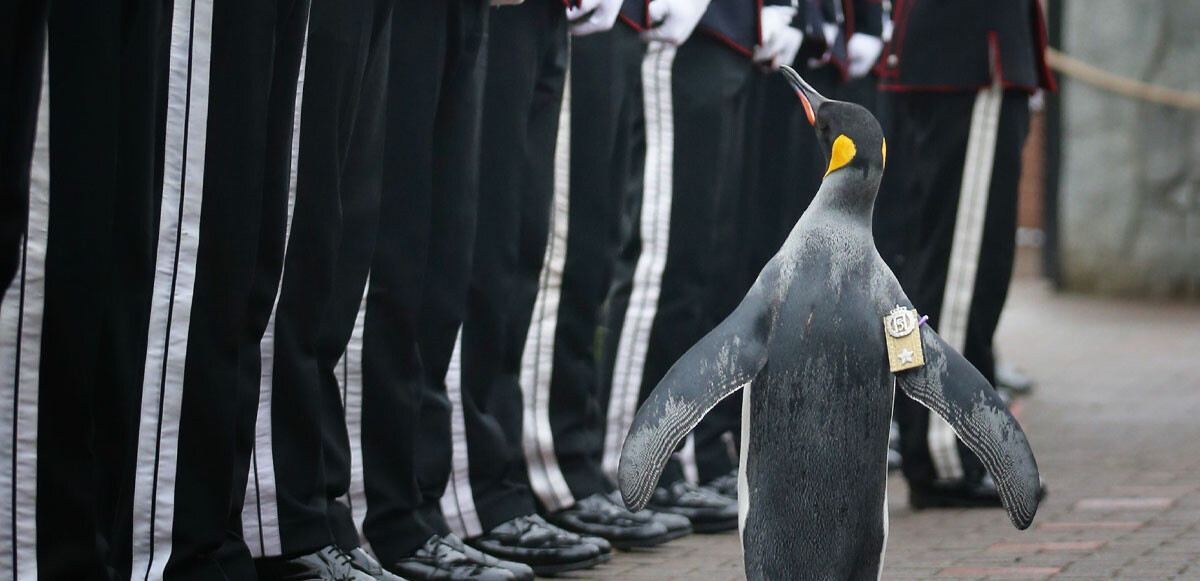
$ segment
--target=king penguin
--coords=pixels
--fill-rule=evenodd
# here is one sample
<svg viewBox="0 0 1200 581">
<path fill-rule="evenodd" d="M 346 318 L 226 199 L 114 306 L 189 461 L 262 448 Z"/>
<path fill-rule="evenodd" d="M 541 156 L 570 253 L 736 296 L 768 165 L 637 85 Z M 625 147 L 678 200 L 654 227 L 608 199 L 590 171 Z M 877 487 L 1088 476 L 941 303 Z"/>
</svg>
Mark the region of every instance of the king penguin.
<svg viewBox="0 0 1200 581">
<path fill-rule="evenodd" d="M 886 487 L 888 438 L 895 386 L 946 420 L 992 474 L 1012 524 L 1022 530 L 1030 526 L 1039 503 L 1039 473 L 1025 433 L 984 376 L 928 327 L 918 324 L 912 304 L 876 250 L 872 234 L 872 209 L 885 164 L 886 146 L 878 121 L 860 105 L 823 98 L 791 68 L 782 67 L 819 139 L 829 165 L 816 197 L 735 311 L 677 361 L 639 409 L 623 446 L 618 482 L 626 505 L 634 511 L 644 508 L 674 448 L 718 402 L 742 388 L 744 397 L 739 485 L 739 528 L 748 580 L 877 579 L 881 573 L 887 533 Z M 895 357 L 909 368 L 896 372 L 884 319 L 897 311 L 909 317 L 910 344 Z M 914 351 L 923 356 L 923 365 L 912 367 Z"/>
</svg>

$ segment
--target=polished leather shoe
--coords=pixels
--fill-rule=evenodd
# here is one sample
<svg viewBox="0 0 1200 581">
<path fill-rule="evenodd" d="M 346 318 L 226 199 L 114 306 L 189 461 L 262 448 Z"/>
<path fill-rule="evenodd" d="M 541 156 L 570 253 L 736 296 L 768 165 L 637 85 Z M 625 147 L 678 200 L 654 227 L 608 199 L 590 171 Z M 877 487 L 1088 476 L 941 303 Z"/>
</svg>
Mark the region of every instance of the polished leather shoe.
<svg viewBox="0 0 1200 581">
<path fill-rule="evenodd" d="M 668 541 L 694 533 L 691 521 L 686 517 L 681 515 L 654 511 L 649 509 L 644 509 L 635 513 L 630 513 L 631 517 L 639 522 L 655 522 L 663 525 L 668 530 Z M 614 491 L 604 496 L 606 500 L 614 505 L 627 510 L 619 491 Z"/>
<path fill-rule="evenodd" d="M 1003 504 L 994 482 L 990 476 L 986 476 L 977 483 L 973 483 L 961 480 L 947 482 L 941 481 L 922 486 L 910 486 L 909 495 L 909 504 L 914 509 L 937 508 L 1002 508 Z M 1041 480 L 1038 495 L 1039 502 L 1047 495 L 1047 487 L 1045 482 Z"/>
<path fill-rule="evenodd" d="M 571 532 L 604 538 L 618 549 L 627 550 L 631 548 L 656 546 L 669 540 L 667 527 L 655 522 L 632 518 L 633 514 L 622 507 L 618 507 L 608 501 L 605 495 L 597 493 L 577 501 L 569 508 L 549 515 L 545 518 L 552 523 Z"/>
<path fill-rule="evenodd" d="M 406 581 L 404 578 L 386 571 L 382 566 L 372 555 L 360 547 L 347 552 L 351 560 L 351 566 L 356 570 L 365 573 L 377 581 Z"/>
<path fill-rule="evenodd" d="M 480 551 L 468 545 L 460 538 L 455 535 L 451 534 L 443 537 L 443 540 L 475 562 L 491 567 L 501 568 L 511 572 L 517 581 L 532 581 L 536 578 L 533 569 L 526 564 L 498 559 Z"/>
<path fill-rule="evenodd" d="M 504 568 L 489 566 L 471 559 L 440 536 L 435 535 L 411 555 L 388 566 L 389 571 L 403 576 L 414 581 L 515 581 L 517 576 Z"/>
<path fill-rule="evenodd" d="M 314 552 L 294 557 L 280 557 L 255 559 L 255 565 L 259 580 L 266 581 L 370 581 L 374 578 L 352 567 L 352 557 L 335 546 L 331 545 Z"/>
<path fill-rule="evenodd" d="M 735 468 L 730 472 L 715 478 L 706 483 L 702 486 L 731 499 L 736 500 L 738 495 L 738 470 Z"/>
<path fill-rule="evenodd" d="M 738 511 L 737 502 L 713 491 L 686 481 L 678 481 L 668 486 L 656 488 L 647 505 L 651 510 L 685 516 L 691 523 L 696 533 L 713 533 L 736 529 L 738 525 Z"/>
<path fill-rule="evenodd" d="M 484 535 L 467 541 L 467 543 L 477 549 L 500 559 L 527 564 L 539 575 L 549 575 L 591 567 L 610 558 L 612 554 L 602 552 L 601 548 L 584 540 L 580 536 L 553 526 L 537 515 L 518 517 L 497 526 Z"/>
</svg>

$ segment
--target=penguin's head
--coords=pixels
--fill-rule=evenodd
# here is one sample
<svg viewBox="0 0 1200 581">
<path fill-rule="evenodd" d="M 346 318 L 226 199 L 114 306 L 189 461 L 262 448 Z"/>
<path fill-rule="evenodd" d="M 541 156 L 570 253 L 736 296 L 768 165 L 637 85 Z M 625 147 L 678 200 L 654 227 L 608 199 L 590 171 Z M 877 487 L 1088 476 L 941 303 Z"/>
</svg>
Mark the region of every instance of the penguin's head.
<svg viewBox="0 0 1200 581">
<path fill-rule="evenodd" d="M 809 122 L 813 125 L 827 163 L 826 178 L 835 174 L 846 177 L 853 182 L 861 181 L 877 185 L 882 175 L 886 157 L 886 145 L 880 125 L 873 115 L 866 108 L 854 103 L 827 99 L 801 78 L 795 70 L 785 65 L 780 67 L 799 97 Z"/>
</svg>

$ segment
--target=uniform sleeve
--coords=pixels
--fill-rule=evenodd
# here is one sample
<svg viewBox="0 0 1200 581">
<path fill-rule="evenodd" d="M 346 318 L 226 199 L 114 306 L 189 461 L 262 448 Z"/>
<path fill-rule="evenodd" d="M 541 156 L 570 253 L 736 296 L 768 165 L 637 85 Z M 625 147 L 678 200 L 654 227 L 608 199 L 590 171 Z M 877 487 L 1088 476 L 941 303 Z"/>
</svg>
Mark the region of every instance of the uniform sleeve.
<svg viewBox="0 0 1200 581">
<path fill-rule="evenodd" d="M 882 36 L 883 9 L 881 0 L 853 0 L 852 10 L 853 26 L 851 33 L 863 33 L 878 37 Z"/>
<path fill-rule="evenodd" d="M 825 38 L 822 29 L 825 19 L 819 0 L 799 0 L 797 13 L 792 22 L 792 26 L 802 31 L 804 38 L 799 54 L 805 58 L 819 58 L 827 49 Z M 803 62 L 798 58 L 798 62 Z"/>
</svg>

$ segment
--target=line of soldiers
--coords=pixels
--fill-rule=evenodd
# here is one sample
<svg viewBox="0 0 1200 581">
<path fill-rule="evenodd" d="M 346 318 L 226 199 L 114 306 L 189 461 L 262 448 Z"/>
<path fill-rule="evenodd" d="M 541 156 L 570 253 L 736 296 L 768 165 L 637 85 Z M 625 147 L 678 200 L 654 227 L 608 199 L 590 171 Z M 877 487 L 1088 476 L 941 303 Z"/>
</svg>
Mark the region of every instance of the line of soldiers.
<svg viewBox="0 0 1200 581">
<path fill-rule="evenodd" d="M 10 442 L 0 458 L 0 568 L 15 579 L 524 579 L 594 566 L 621 549 L 661 544 L 686 534 L 735 529 L 739 397 L 714 410 L 676 454 L 645 512 L 628 513 L 612 485 L 623 441 L 638 405 L 679 356 L 735 306 L 817 191 L 825 161 L 794 95 L 771 69 L 789 63 L 824 94 L 873 106 L 883 120 L 892 155 L 875 216 L 880 250 L 930 323 L 990 379 L 995 376 L 991 342 L 1012 269 L 1017 182 L 1031 91 L 1054 87 L 1043 60 L 1045 33 L 1038 1 L 926 0 L 535 0 L 492 8 L 486 0 L 276 0 L 268 3 L 225 0 L 5 0 L 0 6 L 0 301 L 0 421 Z M 900 394 L 895 409 L 914 507 L 998 504 L 981 466 L 950 430 Z"/>
</svg>

